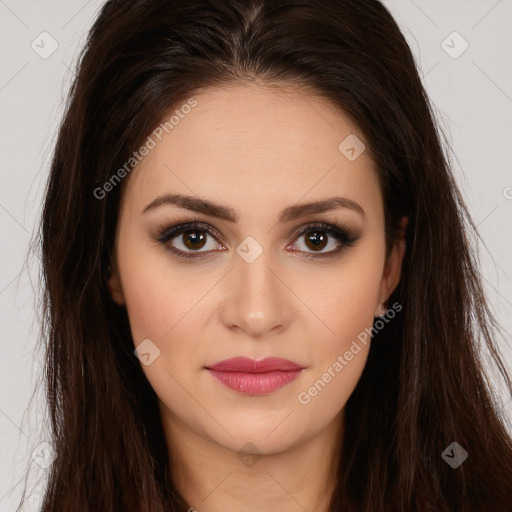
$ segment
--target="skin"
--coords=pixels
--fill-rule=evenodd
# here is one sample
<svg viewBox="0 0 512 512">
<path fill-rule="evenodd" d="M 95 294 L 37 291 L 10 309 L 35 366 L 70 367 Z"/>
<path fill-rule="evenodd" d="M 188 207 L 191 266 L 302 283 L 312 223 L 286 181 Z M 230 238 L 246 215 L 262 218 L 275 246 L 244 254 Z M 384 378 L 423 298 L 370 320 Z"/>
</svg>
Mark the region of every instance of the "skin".
<svg viewBox="0 0 512 512">
<path fill-rule="evenodd" d="M 155 146 L 128 178 L 123 194 L 109 288 L 115 303 L 126 305 L 135 347 L 148 338 L 161 352 L 143 371 L 157 394 L 177 489 L 198 512 L 271 511 L 326 511 L 334 485 L 332 464 L 343 433 L 344 408 L 364 369 L 370 344 L 365 345 L 331 381 L 306 405 L 299 403 L 297 394 L 308 390 L 366 328 L 371 329 L 376 313 L 398 284 L 405 247 L 403 237 L 397 240 L 386 260 L 382 196 L 368 151 L 351 162 L 337 148 L 350 133 L 365 141 L 357 126 L 325 99 L 304 90 L 268 88 L 262 85 L 240 84 L 207 89 L 195 96 L 199 104 Z M 288 359 L 306 366 L 297 379 L 271 394 L 251 397 L 228 388 L 212 377 L 204 367 L 227 358 L 244 355 L 258 360 L 271 355 Z M 316 250 L 305 242 L 308 235 L 296 236 L 310 222 L 342 223 L 358 234 L 358 241 L 332 257 L 304 258 Z M 220 241 L 207 234 L 206 246 L 185 246 L 182 233 L 166 243 L 191 253 L 208 251 L 207 258 L 179 259 L 155 239 L 159 228 L 197 220 L 220 232 Z M 143 212 L 147 205 L 166 192 L 197 196 L 236 210 L 238 223 L 166 204 Z M 278 216 L 285 207 L 331 198 L 337 195 L 359 203 L 365 214 L 341 207 L 279 224 Z M 248 235 L 254 238 L 264 251 L 250 264 L 235 251 Z M 331 234 L 328 243 L 315 254 L 335 250 L 339 241 Z"/>
</svg>

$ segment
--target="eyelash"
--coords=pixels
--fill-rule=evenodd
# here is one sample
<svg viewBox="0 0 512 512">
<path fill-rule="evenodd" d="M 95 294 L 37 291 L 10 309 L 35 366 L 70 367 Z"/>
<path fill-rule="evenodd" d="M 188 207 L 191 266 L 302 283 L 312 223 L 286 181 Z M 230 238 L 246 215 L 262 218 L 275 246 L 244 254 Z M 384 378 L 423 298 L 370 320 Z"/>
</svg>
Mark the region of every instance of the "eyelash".
<svg viewBox="0 0 512 512">
<path fill-rule="evenodd" d="M 191 230 L 203 231 L 214 238 L 222 238 L 216 230 L 206 224 L 199 222 L 199 218 L 194 220 L 195 221 L 173 226 L 166 226 L 160 229 L 155 237 L 155 241 L 164 245 L 167 250 L 177 257 L 189 260 L 195 258 L 201 258 L 206 257 L 210 251 L 206 251 L 187 253 L 168 244 L 169 241 L 186 231 Z M 316 230 L 332 236 L 337 239 L 340 243 L 337 248 L 326 253 L 305 253 L 304 257 L 310 259 L 333 257 L 339 253 L 345 247 L 353 247 L 357 241 L 359 237 L 351 230 L 322 222 L 307 224 L 294 238 L 295 243 L 302 236 L 307 233 Z"/>
</svg>

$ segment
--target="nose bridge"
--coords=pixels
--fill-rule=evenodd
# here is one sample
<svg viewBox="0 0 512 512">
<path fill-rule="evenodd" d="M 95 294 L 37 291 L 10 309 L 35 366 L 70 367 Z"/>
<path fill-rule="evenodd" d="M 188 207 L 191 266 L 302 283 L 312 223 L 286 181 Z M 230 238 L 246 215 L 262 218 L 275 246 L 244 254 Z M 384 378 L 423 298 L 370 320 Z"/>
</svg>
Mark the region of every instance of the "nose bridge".
<svg viewBox="0 0 512 512">
<path fill-rule="evenodd" d="M 234 258 L 234 267 L 228 285 L 231 289 L 227 293 L 227 303 L 225 304 L 224 321 L 228 327 L 237 326 L 252 335 L 260 335 L 285 324 L 288 309 L 282 283 L 276 277 L 275 261 L 273 261 L 270 251 L 263 250 L 261 244 L 256 245 L 254 239 L 243 241 L 237 249 L 238 256 Z"/>
</svg>

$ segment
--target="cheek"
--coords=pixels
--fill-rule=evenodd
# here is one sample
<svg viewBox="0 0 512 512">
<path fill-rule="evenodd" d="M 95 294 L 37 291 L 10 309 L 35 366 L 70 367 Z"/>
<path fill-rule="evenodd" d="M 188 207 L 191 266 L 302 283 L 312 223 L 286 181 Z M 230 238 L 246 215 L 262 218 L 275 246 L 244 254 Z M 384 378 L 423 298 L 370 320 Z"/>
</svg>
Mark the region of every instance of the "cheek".
<svg viewBox="0 0 512 512">
<path fill-rule="evenodd" d="M 141 367 L 150 381 L 158 378 L 169 379 L 169 374 L 163 370 L 176 374 L 176 368 L 189 368 L 200 365 L 196 356 L 199 337 L 195 331 L 198 327 L 197 316 L 200 312 L 200 298 L 209 288 L 204 284 L 208 277 L 189 270 L 177 271 L 176 264 L 171 262 L 171 256 L 155 244 L 143 230 L 127 229 L 120 232 L 118 251 L 118 264 L 134 347 L 149 339 L 154 346 L 153 350 L 160 355 L 150 365 Z"/>
<path fill-rule="evenodd" d="M 141 357 L 141 367 L 151 386 L 160 400 L 167 404 L 170 410 L 180 410 L 183 416 L 192 407 L 189 392 L 193 391 L 191 376 L 202 367 L 203 360 L 198 356 L 201 352 L 200 317 L 205 315 L 200 299 L 212 285 L 205 284 L 206 277 L 190 271 L 178 272 L 175 264 L 170 264 L 165 255 L 155 248 L 149 249 L 125 242 L 125 252 L 119 251 L 119 265 L 134 347 L 145 347 L 144 351 L 151 354 L 148 365 Z"/>
<path fill-rule="evenodd" d="M 175 266 L 158 248 L 137 247 L 133 244 L 125 253 L 125 257 L 120 257 L 119 262 L 129 320 L 135 347 L 144 339 L 151 339 L 159 348 L 162 354 L 173 352 L 173 362 L 191 360 L 199 337 L 195 336 L 194 329 L 198 326 L 197 317 L 201 309 L 200 299 L 211 286 L 207 286 L 208 277 L 189 270 L 177 271 Z M 177 345 L 178 350 L 172 351 L 173 345 Z"/>
<path fill-rule="evenodd" d="M 354 339 L 367 327 L 373 324 L 375 310 L 378 301 L 382 277 L 384 253 L 383 243 L 370 241 L 353 249 L 353 253 L 347 253 L 345 258 L 315 274 L 314 280 L 315 286 L 307 288 L 304 280 L 296 280 L 300 285 L 299 295 L 304 298 L 315 314 L 324 324 L 322 339 L 323 343 L 318 346 L 324 353 L 341 350 Z"/>
<path fill-rule="evenodd" d="M 371 331 L 381 283 L 383 259 L 383 244 L 376 244 L 371 247 L 359 248 L 357 257 L 348 258 L 335 269 L 327 269 L 325 277 L 316 280 L 319 293 L 309 296 L 308 303 L 318 318 L 322 320 L 323 326 L 319 324 L 313 350 L 310 355 L 313 365 L 298 397 L 298 402 L 310 410 L 310 414 L 326 421 L 344 406 L 358 382 L 367 360 L 371 339 Z M 314 336 L 312 331 L 309 337 Z"/>
</svg>

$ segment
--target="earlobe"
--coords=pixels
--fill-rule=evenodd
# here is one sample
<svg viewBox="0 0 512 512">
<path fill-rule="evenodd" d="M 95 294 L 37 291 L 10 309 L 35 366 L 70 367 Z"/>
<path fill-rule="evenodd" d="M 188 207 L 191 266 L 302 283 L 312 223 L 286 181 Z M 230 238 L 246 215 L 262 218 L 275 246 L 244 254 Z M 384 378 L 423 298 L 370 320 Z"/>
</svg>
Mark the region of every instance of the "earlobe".
<svg viewBox="0 0 512 512">
<path fill-rule="evenodd" d="M 114 302 L 119 305 L 124 305 L 125 301 L 124 294 L 121 285 L 120 279 L 117 271 L 114 267 L 109 267 L 109 277 L 107 282 L 107 286 Z"/>
<path fill-rule="evenodd" d="M 407 217 L 403 217 L 400 221 L 399 226 L 399 232 L 387 261 L 386 266 L 381 285 L 381 303 L 385 303 L 396 288 L 400 280 L 403 260 L 405 254 L 406 248 L 405 236 L 408 219 Z"/>
</svg>

